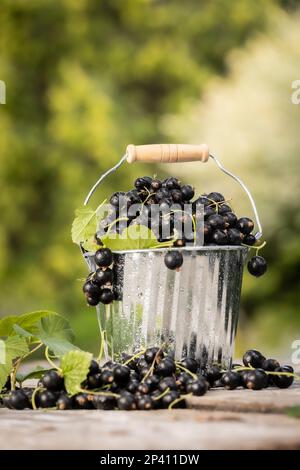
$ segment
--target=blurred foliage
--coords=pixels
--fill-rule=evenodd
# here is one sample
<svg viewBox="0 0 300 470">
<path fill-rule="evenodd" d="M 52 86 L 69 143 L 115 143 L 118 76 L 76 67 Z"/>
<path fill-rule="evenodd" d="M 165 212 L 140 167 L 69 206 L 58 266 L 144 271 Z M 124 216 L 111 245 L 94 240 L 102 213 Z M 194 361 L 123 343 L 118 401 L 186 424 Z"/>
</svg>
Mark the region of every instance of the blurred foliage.
<svg viewBox="0 0 300 470">
<path fill-rule="evenodd" d="M 97 340 L 94 311 L 85 307 L 78 278 L 85 276 L 85 267 L 77 248 L 70 243 L 70 227 L 74 209 L 81 204 L 86 193 L 99 174 L 116 162 L 129 142 L 141 143 L 165 141 L 170 133 L 165 124 L 167 115 L 185 112 L 182 123 L 186 122 L 187 111 L 207 88 L 214 76 L 228 74 L 226 56 L 234 48 L 243 46 L 248 39 L 272 26 L 273 19 L 280 14 L 282 8 L 293 9 L 298 2 L 269 0 L 210 1 L 190 0 L 102 0 L 1 0 L 0 33 L 1 40 L 0 77 L 7 85 L 7 104 L 0 107 L 0 178 L 1 182 L 0 267 L 1 292 L 0 314 L 17 313 L 46 307 L 73 316 L 73 325 L 78 334 L 79 343 L 89 346 Z M 296 200 L 293 196 L 286 204 L 284 226 L 268 225 L 282 232 L 270 240 L 270 258 L 274 266 L 268 279 L 257 294 L 254 285 L 246 286 L 246 308 L 248 312 L 272 309 L 275 286 L 286 287 L 285 297 L 293 297 L 291 288 L 297 273 L 292 250 L 294 243 L 292 223 L 296 225 L 293 209 Z M 230 109 L 217 109 L 212 107 L 209 123 L 216 121 L 210 130 L 228 157 L 241 156 L 240 152 L 228 152 L 219 131 L 222 125 L 227 128 L 226 137 L 236 135 L 240 122 L 229 119 Z M 115 189 L 128 189 L 137 174 L 155 171 L 155 167 L 125 166 L 104 184 L 98 195 L 98 201 Z M 284 121 L 285 114 L 277 113 L 274 105 L 263 121 L 273 122 L 277 114 L 283 127 L 270 125 L 264 135 L 270 146 L 273 141 L 273 132 L 277 133 L 277 146 L 283 129 L 296 127 Z M 266 78 L 271 80 L 282 76 L 280 41 L 271 50 L 270 64 L 265 66 Z M 255 103 L 256 89 L 262 89 L 255 71 L 256 63 L 250 63 L 252 82 L 249 77 L 251 96 L 246 99 Z M 232 101 L 232 112 L 239 121 L 248 116 L 250 109 L 237 111 L 238 102 Z M 261 158 L 261 181 L 265 181 L 269 163 Z M 250 126 L 260 134 L 257 112 Z M 281 173 L 281 169 L 273 167 L 270 176 Z M 275 209 L 273 213 L 282 220 L 282 212 Z M 270 194 L 268 184 L 260 192 Z M 296 298 L 288 302 L 292 311 Z M 243 148 L 243 162 L 249 161 Z M 283 284 L 284 272 L 290 279 Z M 263 214 L 267 219 L 265 206 L 261 205 Z M 186 179 L 190 179 L 193 173 L 187 172 Z M 244 55 L 253 55 L 248 48 Z M 281 140 L 289 145 L 284 135 Z M 247 153 L 251 154 L 250 140 Z"/>
<path fill-rule="evenodd" d="M 292 103 L 292 82 L 299 76 L 300 54 L 300 36 L 299 25 L 300 15 L 292 19 L 282 15 L 271 32 L 252 41 L 242 50 L 231 53 L 228 62 L 230 72 L 228 78 L 212 80 L 200 103 L 194 105 L 185 115 L 166 118 L 164 128 L 177 139 L 192 142 L 206 141 L 210 143 L 212 153 L 221 156 L 222 162 L 247 183 L 257 203 L 267 244 L 263 252 L 269 262 L 269 270 L 263 278 L 258 279 L 245 275 L 243 292 L 243 306 L 245 315 L 241 323 L 240 343 L 245 347 L 255 344 L 281 350 L 283 354 L 289 354 L 290 343 L 300 332 L 300 201 L 299 175 L 300 171 L 300 106 Z M 207 168 L 196 166 L 191 177 L 200 190 L 204 187 L 208 189 L 222 186 L 240 215 L 252 214 L 249 201 L 240 186 L 224 176 L 210 163 Z M 190 176 L 190 169 L 186 166 L 179 169 Z"/>
</svg>

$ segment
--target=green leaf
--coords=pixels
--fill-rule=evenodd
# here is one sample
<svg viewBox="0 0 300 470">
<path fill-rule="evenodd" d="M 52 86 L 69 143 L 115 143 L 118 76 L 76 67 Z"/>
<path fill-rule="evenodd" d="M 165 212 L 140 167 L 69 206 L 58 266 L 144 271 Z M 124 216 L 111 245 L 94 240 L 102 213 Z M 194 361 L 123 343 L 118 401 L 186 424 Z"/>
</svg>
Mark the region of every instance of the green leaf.
<svg viewBox="0 0 300 470">
<path fill-rule="evenodd" d="M 5 317 L 0 320 L 0 336 L 7 336 L 16 334 L 14 327 L 14 325 L 18 325 L 29 333 L 33 333 L 39 320 L 42 318 L 54 315 L 59 315 L 55 312 L 45 310 L 40 311 L 36 311 L 28 313 L 23 314 L 18 316 L 14 315 Z"/>
<path fill-rule="evenodd" d="M 75 214 L 76 216 L 72 224 L 71 234 L 73 242 L 77 244 L 84 244 L 93 238 L 96 232 L 100 208 L 106 203 L 106 200 L 100 204 L 96 210 L 83 206 L 75 210 Z"/>
<path fill-rule="evenodd" d="M 25 355 L 29 352 L 29 349 L 25 338 L 18 336 L 10 336 L 4 341 L 2 341 L 2 345 L 4 348 L 4 363 L 0 364 L 0 389 L 1 391 L 6 382 L 7 378 L 10 373 L 12 368 L 12 361 L 18 357 L 21 357 Z"/>
<path fill-rule="evenodd" d="M 113 251 L 134 250 L 141 249 L 149 249 L 159 245 L 159 243 L 153 232 L 144 225 L 132 225 L 127 228 L 123 230 L 121 234 L 108 234 L 101 238 L 104 245 L 109 248 Z"/>
<path fill-rule="evenodd" d="M 74 340 L 74 335 L 67 319 L 59 315 L 55 316 L 52 316 L 41 319 L 39 324 L 38 331 L 35 335 L 38 339 L 44 343 L 55 355 L 60 356 L 64 355 L 67 352 L 73 350 L 80 350 L 70 342 Z"/>
<path fill-rule="evenodd" d="M 16 378 L 17 382 L 21 383 L 29 379 L 38 379 L 42 377 L 43 375 L 51 370 L 55 370 L 52 368 L 50 368 L 46 369 L 40 366 L 35 366 L 37 367 L 30 372 L 26 374 L 23 374 L 19 372 L 17 373 Z"/>
<path fill-rule="evenodd" d="M 82 382 L 86 379 L 89 369 L 92 358 L 92 354 L 87 352 L 81 351 L 70 351 L 63 356 L 61 360 L 61 365 L 60 365 L 64 379 L 65 386 L 68 393 L 72 395 L 76 394 L 81 390 L 81 386 Z"/>
</svg>

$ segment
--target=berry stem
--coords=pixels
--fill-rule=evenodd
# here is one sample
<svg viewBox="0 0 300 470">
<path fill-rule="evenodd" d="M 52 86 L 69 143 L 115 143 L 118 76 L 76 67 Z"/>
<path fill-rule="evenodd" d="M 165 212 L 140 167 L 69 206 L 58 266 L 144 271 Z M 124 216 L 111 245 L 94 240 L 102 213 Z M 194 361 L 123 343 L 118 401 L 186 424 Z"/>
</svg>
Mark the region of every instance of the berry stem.
<svg viewBox="0 0 300 470">
<path fill-rule="evenodd" d="M 120 396 L 120 394 L 118 394 L 111 392 L 99 391 L 99 392 L 86 389 L 80 389 L 80 392 L 83 393 L 90 395 L 108 396 L 112 396 L 116 398 L 119 398 Z"/>
<path fill-rule="evenodd" d="M 35 401 L 36 394 L 40 391 L 45 389 L 42 387 L 36 387 L 32 394 L 31 401 L 32 406 L 33 410 L 37 410 L 37 407 Z"/>
<path fill-rule="evenodd" d="M 158 396 L 152 399 L 155 401 L 159 400 L 164 396 L 170 391 L 170 389 L 168 386 L 164 392 L 163 392 Z"/>
<path fill-rule="evenodd" d="M 175 405 L 183 400 L 185 400 L 186 397 L 191 396 L 192 396 L 192 393 L 188 393 L 190 394 L 181 395 L 179 398 L 175 399 L 173 402 L 172 401 L 168 407 L 168 411 L 169 410 L 173 409 L 173 405 L 174 407 Z"/>
<path fill-rule="evenodd" d="M 15 363 L 13 367 L 12 371 L 10 375 L 11 379 L 11 389 L 14 390 L 15 390 L 16 378 L 17 372 L 23 360 L 39 349 L 42 345 L 43 347 L 43 343 L 39 342 L 38 345 L 26 354 L 18 359 Z"/>
<path fill-rule="evenodd" d="M 55 369 L 60 372 L 61 372 L 61 369 L 54 363 L 50 357 L 49 353 L 49 349 L 48 345 L 45 349 L 45 356 L 50 365 Z"/>
<path fill-rule="evenodd" d="M 291 372 L 287 372 L 281 371 L 283 372 L 269 371 L 264 371 L 267 375 L 282 376 L 293 377 L 298 380 L 300 380 L 300 375 Z M 247 370 L 254 370 L 256 369 L 252 367 L 248 367 L 244 366 L 246 367 L 239 367 L 232 369 L 233 371 L 237 372 Z M 226 372 L 225 370 L 224 372 Z"/>
<path fill-rule="evenodd" d="M 143 350 L 134 355 L 129 359 L 126 361 L 125 361 L 123 365 L 127 365 L 128 364 L 133 360 L 145 353 L 146 349 Z"/>
<path fill-rule="evenodd" d="M 176 362 L 175 363 L 177 368 L 178 368 L 191 375 L 194 379 L 195 380 L 199 379 L 198 378 L 197 375 L 193 373 L 186 368 L 181 365 L 180 363 Z"/>
<path fill-rule="evenodd" d="M 145 375 L 142 380 L 142 383 L 151 375 L 153 374 L 155 364 L 159 355 L 159 354 L 162 350 L 162 348 L 160 348 L 157 352 L 151 365 L 148 371 Z"/>
</svg>

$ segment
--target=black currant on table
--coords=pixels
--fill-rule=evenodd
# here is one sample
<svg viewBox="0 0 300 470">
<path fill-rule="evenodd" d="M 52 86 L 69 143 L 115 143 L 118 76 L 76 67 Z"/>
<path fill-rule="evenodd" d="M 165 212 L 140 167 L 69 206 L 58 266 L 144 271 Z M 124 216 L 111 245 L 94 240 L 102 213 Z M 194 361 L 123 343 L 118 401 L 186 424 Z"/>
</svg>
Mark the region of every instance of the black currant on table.
<svg viewBox="0 0 300 470">
<path fill-rule="evenodd" d="M 179 364 L 179 366 L 181 366 L 193 373 L 196 373 L 198 369 L 199 366 L 197 361 L 194 358 L 190 357 L 184 357 Z"/>
<path fill-rule="evenodd" d="M 178 388 L 177 384 L 174 378 L 172 377 L 165 377 L 159 382 L 158 389 L 162 392 L 169 388 L 171 390 L 177 390 Z"/>
<path fill-rule="evenodd" d="M 294 380 L 294 376 L 280 375 L 273 375 L 272 378 L 273 383 L 279 388 L 283 389 L 287 388 L 291 386 Z M 293 373 L 294 371 L 292 367 L 290 366 L 281 366 L 283 367 L 279 367 L 275 368 L 275 372 L 281 373 L 279 372 L 288 373 Z"/>
<path fill-rule="evenodd" d="M 64 381 L 63 377 L 61 377 L 57 371 L 51 370 L 49 372 L 45 373 L 41 380 L 41 385 L 48 390 L 53 391 L 60 391 L 64 389 Z"/>
<path fill-rule="evenodd" d="M 265 259 L 261 256 L 253 256 L 249 261 L 247 265 L 247 266 L 249 273 L 256 277 L 259 277 L 263 275 L 267 270 L 267 263 Z"/>
<path fill-rule="evenodd" d="M 223 374 L 221 378 L 221 382 L 225 389 L 229 390 L 233 390 L 241 385 L 241 379 L 240 375 L 236 372 L 232 371 L 228 371 Z"/>
<path fill-rule="evenodd" d="M 125 410 L 129 411 L 130 410 L 134 410 L 137 408 L 136 403 L 135 397 L 129 392 L 123 392 L 119 398 L 118 399 L 117 403 L 120 410 Z"/>
<path fill-rule="evenodd" d="M 176 372 L 176 367 L 175 363 L 172 359 L 168 358 L 165 358 L 161 360 L 161 362 L 157 365 L 156 370 L 156 372 L 158 375 L 166 377 L 171 375 Z"/>
<path fill-rule="evenodd" d="M 118 385 L 122 385 L 124 386 L 129 382 L 130 376 L 130 368 L 125 365 L 117 365 L 113 370 L 113 374 L 114 380 Z"/>
<path fill-rule="evenodd" d="M 265 359 L 262 364 L 261 367 L 263 370 L 268 371 L 275 371 L 276 368 L 280 367 L 280 363 L 275 359 Z"/>
<path fill-rule="evenodd" d="M 213 365 L 208 368 L 207 368 L 205 372 L 205 376 L 210 385 L 213 386 L 214 382 L 215 382 L 220 379 L 221 379 L 222 375 L 222 373 L 220 367 L 217 365 Z"/>
<path fill-rule="evenodd" d="M 208 388 L 208 384 L 204 378 L 199 377 L 197 380 L 193 380 L 188 382 L 186 385 L 186 391 L 187 393 L 191 393 L 196 396 L 201 396 L 205 394 L 207 392 Z"/>
<path fill-rule="evenodd" d="M 56 402 L 56 406 L 58 410 L 69 410 L 73 408 L 73 399 L 66 394 L 61 394 L 58 398 Z"/>
<path fill-rule="evenodd" d="M 37 393 L 35 399 L 36 406 L 40 408 L 49 408 L 54 407 L 56 406 L 57 396 L 55 392 L 48 390 L 42 390 Z"/>
<path fill-rule="evenodd" d="M 140 410 L 150 410 L 154 408 L 154 403 L 153 398 L 149 395 L 145 395 L 140 397 L 137 399 L 137 408 Z"/>
<path fill-rule="evenodd" d="M 267 387 L 268 385 L 268 377 L 266 373 L 263 369 L 256 368 L 255 370 L 251 371 L 249 371 L 247 375 L 244 380 L 245 380 L 245 384 L 248 389 L 256 390 L 260 390 Z"/>
<path fill-rule="evenodd" d="M 23 390 L 19 389 L 21 390 L 14 390 L 10 391 L 8 395 L 4 396 L 3 401 L 4 405 L 8 408 L 18 410 L 22 410 L 30 407 L 30 404 L 28 398 L 26 394 Z"/>
<path fill-rule="evenodd" d="M 253 349 L 254 350 L 250 350 L 246 351 L 243 357 L 243 364 L 248 367 L 258 368 L 262 368 L 264 362 L 266 358 L 258 351 Z"/>
<path fill-rule="evenodd" d="M 116 408 L 117 406 L 117 401 L 115 397 L 114 396 L 94 395 L 93 398 L 93 404 L 96 409 L 101 410 L 112 410 Z"/>
</svg>

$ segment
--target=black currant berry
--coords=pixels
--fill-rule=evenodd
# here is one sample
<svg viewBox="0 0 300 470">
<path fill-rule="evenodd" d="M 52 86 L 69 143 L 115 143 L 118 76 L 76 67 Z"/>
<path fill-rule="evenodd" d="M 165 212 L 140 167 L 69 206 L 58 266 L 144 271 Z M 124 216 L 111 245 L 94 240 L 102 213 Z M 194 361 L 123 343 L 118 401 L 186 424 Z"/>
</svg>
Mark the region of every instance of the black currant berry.
<svg viewBox="0 0 300 470">
<path fill-rule="evenodd" d="M 221 215 L 225 215 L 227 213 L 231 212 L 232 210 L 230 206 L 226 204 L 222 204 L 220 205 L 219 205 L 218 209 L 218 213 Z"/>
<path fill-rule="evenodd" d="M 256 239 L 254 235 L 250 234 L 246 235 L 245 235 L 243 239 L 243 243 L 246 245 L 251 246 L 255 245 L 256 241 Z"/>
<path fill-rule="evenodd" d="M 275 386 L 282 389 L 287 388 L 293 383 L 294 379 L 295 378 L 291 376 L 279 375 L 272 375 L 272 380 Z M 284 372 L 293 373 L 294 371 L 292 367 L 290 366 L 284 366 L 280 367 L 276 367 L 275 372 Z"/>
<path fill-rule="evenodd" d="M 212 192 L 208 194 L 207 197 L 208 200 L 213 201 L 217 203 L 224 202 L 225 200 L 224 196 L 221 194 L 217 192 Z"/>
<path fill-rule="evenodd" d="M 124 200 L 125 194 L 124 192 L 117 192 L 113 193 L 110 199 L 110 204 L 113 206 L 117 206 L 121 205 Z"/>
<path fill-rule="evenodd" d="M 194 196 L 195 192 L 193 187 L 189 185 L 184 185 L 181 187 L 181 191 L 182 195 L 184 201 L 190 201 Z"/>
<path fill-rule="evenodd" d="M 152 398 L 148 395 L 146 395 L 139 397 L 137 400 L 137 408 L 140 410 L 150 410 L 154 408 L 154 403 Z"/>
<path fill-rule="evenodd" d="M 175 203 L 181 203 L 182 201 L 182 194 L 180 190 L 179 189 L 175 189 L 171 191 L 171 195 L 172 199 L 174 202 Z"/>
<path fill-rule="evenodd" d="M 175 379 L 172 377 L 164 377 L 160 382 L 158 386 L 158 389 L 162 392 L 163 392 L 168 388 L 171 390 L 177 390 L 178 388 Z"/>
<path fill-rule="evenodd" d="M 249 389 L 256 390 L 260 390 L 267 387 L 268 385 L 268 377 L 264 370 L 258 368 L 256 369 L 248 372 L 244 379 L 246 386 Z"/>
<path fill-rule="evenodd" d="M 3 401 L 4 406 L 11 409 L 21 410 L 30 407 L 30 404 L 27 396 L 24 391 L 20 389 L 21 390 L 14 390 L 10 391 L 8 395 L 4 396 Z"/>
<path fill-rule="evenodd" d="M 41 380 L 42 387 L 46 388 L 47 390 L 54 391 L 60 391 L 64 389 L 64 379 L 59 375 L 57 371 L 51 370 L 49 372 L 45 373 Z"/>
<path fill-rule="evenodd" d="M 157 389 L 158 385 L 160 381 L 160 378 L 156 375 L 150 375 L 150 376 L 146 378 L 144 383 L 147 384 L 151 392 Z"/>
<path fill-rule="evenodd" d="M 95 283 L 90 280 L 87 280 L 83 286 L 83 291 L 87 296 L 92 297 L 97 296 L 99 292 L 99 288 Z"/>
<path fill-rule="evenodd" d="M 100 268 L 98 268 L 95 273 L 94 280 L 94 282 L 101 286 L 107 284 L 112 284 L 113 280 L 113 271 L 109 268 L 108 268 L 104 270 Z"/>
<path fill-rule="evenodd" d="M 248 270 L 250 274 L 256 277 L 259 277 L 263 275 L 267 270 L 267 265 L 266 261 L 263 257 L 259 256 L 253 256 L 249 261 L 247 265 Z"/>
<path fill-rule="evenodd" d="M 102 380 L 101 373 L 99 372 L 94 374 L 88 375 L 87 380 L 87 388 L 89 389 L 93 389 L 100 388 L 102 384 Z"/>
<path fill-rule="evenodd" d="M 197 380 L 193 380 L 188 382 L 186 386 L 186 391 L 187 393 L 191 393 L 196 396 L 201 396 L 205 394 L 207 392 L 208 388 L 208 384 L 204 378 L 198 378 Z"/>
<path fill-rule="evenodd" d="M 114 381 L 119 385 L 122 386 L 126 386 L 129 381 L 130 377 L 130 368 L 125 365 L 117 365 L 113 370 Z"/>
<path fill-rule="evenodd" d="M 127 390 L 128 391 L 133 394 L 137 391 L 140 384 L 139 380 L 135 379 L 131 379 L 128 383 L 126 388 Z"/>
<path fill-rule="evenodd" d="M 193 373 L 196 373 L 198 369 L 198 364 L 196 360 L 190 357 L 186 357 L 181 360 L 180 365 L 186 369 Z"/>
<path fill-rule="evenodd" d="M 241 244 L 243 241 L 243 235 L 238 229 L 234 228 L 230 228 L 227 230 L 228 244 L 231 245 L 241 245 Z"/>
<path fill-rule="evenodd" d="M 221 215 L 217 214 L 212 214 L 214 215 L 209 216 L 207 220 L 207 222 L 210 226 L 212 230 L 219 229 L 224 229 L 225 227 L 225 223 L 224 219 Z"/>
<path fill-rule="evenodd" d="M 89 296 L 89 294 L 86 298 L 87 304 L 90 306 L 94 306 L 98 305 L 99 301 L 99 296 Z"/>
<path fill-rule="evenodd" d="M 222 373 L 220 367 L 216 365 L 213 365 L 207 369 L 206 372 L 206 378 L 210 385 L 213 386 L 214 382 L 222 378 Z"/>
<path fill-rule="evenodd" d="M 193 380 L 192 376 L 188 373 L 187 372 L 183 372 L 181 373 L 180 373 L 176 380 L 176 384 L 178 389 L 181 391 L 186 391 L 186 389 L 187 383 Z"/>
<path fill-rule="evenodd" d="M 108 385 L 112 384 L 114 380 L 114 376 L 112 371 L 108 369 L 104 369 L 101 373 L 101 381 L 103 385 Z"/>
<path fill-rule="evenodd" d="M 89 399 L 89 395 L 85 393 L 79 393 L 73 397 L 74 401 L 75 407 L 79 409 L 92 409 L 94 405 L 93 404 L 91 400 Z"/>
<path fill-rule="evenodd" d="M 180 183 L 178 179 L 174 177 L 169 177 L 162 182 L 162 186 L 167 188 L 168 190 L 179 189 L 180 189 Z"/>
<path fill-rule="evenodd" d="M 118 399 L 117 404 L 119 409 L 122 410 L 135 410 L 136 408 L 136 403 L 135 398 L 131 393 L 127 392 L 123 392 L 121 396 Z"/>
<path fill-rule="evenodd" d="M 58 399 L 57 398 L 56 405 L 58 410 L 68 410 L 73 408 L 73 401 L 71 397 L 70 397 L 66 394 L 61 394 Z"/>
<path fill-rule="evenodd" d="M 170 269 L 173 270 L 178 269 L 182 266 L 183 262 L 183 254 L 177 251 L 171 251 L 166 254 L 164 260 L 165 264 L 169 270 Z"/>
<path fill-rule="evenodd" d="M 154 360 L 156 358 L 158 362 L 164 357 L 164 353 L 163 352 L 160 348 L 156 347 L 151 347 L 146 350 L 144 355 L 145 359 L 148 364 L 151 364 Z"/>
<path fill-rule="evenodd" d="M 258 351 L 256 350 L 249 350 L 247 351 L 246 351 L 243 357 L 243 362 L 246 367 L 261 368 L 266 358 Z"/>
<path fill-rule="evenodd" d="M 209 217 L 213 215 L 216 215 L 216 207 L 213 205 L 209 205 L 211 206 L 204 206 L 204 210 L 203 215 L 205 220 L 208 220 Z"/>
<path fill-rule="evenodd" d="M 227 233 L 225 231 L 218 229 L 212 232 L 211 238 L 212 242 L 218 245 L 226 245 L 228 241 Z"/>
<path fill-rule="evenodd" d="M 145 176 L 146 177 L 141 177 L 136 179 L 134 183 L 135 188 L 139 190 L 142 190 L 146 188 L 148 189 L 151 187 L 152 179 L 151 177 Z"/>
<path fill-rule="evenodd" d="M 49 390 L 45 390 L 37 393 L 36 398 L 36 403 L 38 407 L 43 408 L 48 408 L 56 406 L 57 397 L 55 393 Z"/>
<path fill-rule="evenodd" d="M 101 289 L 99 297 L 100 302 L 104 304 L 110 304 L 114 299 L 114 294 L 112 290 L 106 288 L 102 288 L 104 289 Z"/>
<path fill-rule="evenodd" d="M 117 404 L 116 398 L 113 396 L 98 395 L 94 395 L 93 399 L 93 403 L 95 408 L 101 410 L 112 410 L 116 408 Z"/>
<path fill-rule="evenodd" d="M 266 371 L 275 371 L 276 368 L 280 367 L 280 366 L 279 362 L 275 359 L 267 359 L 263 361 L 261 368 Z"/>
<path fill-rule="evenodd" d="M 162 188 L 157 191 L 155 195 L 155 197 L 156 201 L 160 203 L 161 201 L 169 198 L 170 196 L 170 191 L 169 193 L 168 189 L 162 187 Z"/>
<path fill-rule="evenodd" d="M 156 370 L 156 372 L 158 375 L 166 377 L 172 375 L 176 370 L 176 366 L 173 360 L 169 358 L 165 358 L 161 360 L 161 362 L 157 365 Z"/>
<path fill-rule="evenodd" d="M 224 220 L 226 224 L 228 224 L 229 227 L 235 227 L 237 222 L 237 218 L 235 214 L 232 212 L 227 212 L 224 216 Z"/>
<path fill-rule="evenodd" d="M 230 390 L 232 390 L 236 388 L 241 385 L 241 379 L 240 375 L 236 372 L 232 371 L 228 371 L 223 374 L 220 380 L 225 389 Z"/>
<path fill-rule="evenodd" d="M 100 267 L 108 267 L 112 264 L 113 260 L 113 255 L 110 249 L 106 248 L 101 248 L 95 252 L 95 260 L 96 264 Z"/>
<path fill-rule="evenodd" d="M 246 217 L 245 217 L 238 219 L 238 220 L 236 224 L 237 228 L 244 234 L 246 235 L 251 233 L 254 227 L 254 224 L 252 220 Z"/>
<path fill-rule="evenodd" d="M 90 374 L 92 375 L 97 373 L 100 372 L 99 365 L 97 361 L 93 359 L 92 360 L 90 364 L 89 371 L 90 372 L 87 374 L 91 375 Z"/>
<path fill-rule="evenodd" d="M 162 184 L 162 182 L 158 179 L 153 179 L 151 183 L 151 188 L 155 191 L 159 190 L 161 188 Z"/>
<path fill-rule="evenodd" d="M 167 408 L 176 400 L 180 397 L 179 391 L 171 390 L 162 397 L 161 401 L 163 408 Z"/>
</svg>

